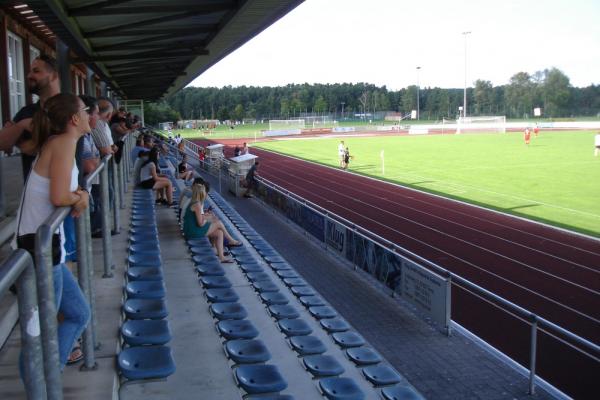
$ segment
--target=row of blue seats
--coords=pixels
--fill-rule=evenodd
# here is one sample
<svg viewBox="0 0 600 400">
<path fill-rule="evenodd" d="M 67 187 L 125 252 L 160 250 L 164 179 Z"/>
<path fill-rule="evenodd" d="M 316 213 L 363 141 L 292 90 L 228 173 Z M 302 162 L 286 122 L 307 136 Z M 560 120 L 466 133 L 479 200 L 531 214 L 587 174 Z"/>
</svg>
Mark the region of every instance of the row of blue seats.
<svg viewBox="0 0 600 400">
<path fill-rule="evenodd" d="M 364 377 L 376 388 L 381 388 L 381 394 L 386 399 L 418 399 L 423 398 L 406 383 L 403 378 L 389 365 L 382 363 L 383 359 L 375 350 L 367 346 L 362 336 L 355 332 L 345 320 L 339 317 L 336 311 L 286 262 L 284 258 L 251 227 L 244 220 L 233 208 L 218 195 L 211 195 L 213 200 L 227 217 L 254 247 L 256 251 L 267 263 L 290 291 L 319 323 L 338 346 L 344 350 L 347 356 L 361 371 Z M 318 380 L 322 392 L 328 399 L 348 398 L 359 399 L 364 397 L 364 393 L 352 379 L 339 376 L 345 372 L 343 367 L 334 357 L 324 354 L 327 350 L 326 345 L 315 336 L 311 336 L 312 330 L 307 322 L 299 318 L 299 313 L 289 302 L 286 295 L 280 292 L 277 286 L 263 270 L 261 265 L 247 249 L 240 248 L 232 250 L 233 255 L 277 323 L 280 330 L 288 339 L 290 345 L 302 358 L 304 368 Z M 222 295 L 228 297 L 226 291 Z"/>
<path fill-rule="evenodd" d="M 125 292 L 126 298 L 123 308 L 125 320 L 121 327 L 121 334 L 123 341 L 123 347 L 118 357 L 119 371 L 128 380 L 164 379 L 175 372 L 175 365 L 170 348 L 166 345 L 172 338 L 167 318 L 168 314 L 165 298 L 166 292 L 163 279 L 162 265 L 155 214 L 153 190 L 134 189 L 130 229 L 130 242 L 128 251 Z"/>
</svg>

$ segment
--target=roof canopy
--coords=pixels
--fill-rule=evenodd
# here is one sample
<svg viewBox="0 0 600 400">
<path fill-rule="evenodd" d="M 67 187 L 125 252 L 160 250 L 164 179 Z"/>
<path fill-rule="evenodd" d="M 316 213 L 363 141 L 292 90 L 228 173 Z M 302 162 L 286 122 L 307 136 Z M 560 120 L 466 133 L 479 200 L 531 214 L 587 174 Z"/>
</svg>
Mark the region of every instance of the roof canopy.
<svg viewBox="0 0 600 400">
<path fill-rule="evenodd" d="M 68 45 L 78 57 L 72 61 L 86 63 L 117 92 L 124 97 L 153 100 L 174 94 L 214 64 L 239 47 L 301 3 L 303 0 L 85 0 L 30 0 L 26 3 L 62 41 Z"/>
</svg>

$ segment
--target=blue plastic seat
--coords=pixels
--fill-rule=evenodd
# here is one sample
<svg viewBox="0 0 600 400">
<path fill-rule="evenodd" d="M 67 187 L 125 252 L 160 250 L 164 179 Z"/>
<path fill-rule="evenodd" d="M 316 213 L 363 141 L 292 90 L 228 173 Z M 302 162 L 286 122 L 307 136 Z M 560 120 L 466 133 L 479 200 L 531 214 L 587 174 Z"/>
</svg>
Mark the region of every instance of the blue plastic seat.
<svg viewBox="0 0 600 400">
<path fill-rule="evenodd" d="M 186 241 L 189 247 L 202 247 L 211 248 L 212 246 L 208 238 L 206 237 L 201 238 L 189 239 Z"/>
<path fill-rule="evenodd" d="M 293 336 L 289 338 L 289 342 L 292 347 L 298 354 L 303 355 L 308 355 L 321 354 L 327 351 L 325 344 L 319 339 L 315 336 L 308 335 L 306 336 Z"/>
<path fill-rule="evenodd" d="M 358 347 L 362 346 L 366 343 L 363 337 L 357 333 L 353 331 L 349 331 L 347 332 L 337 332 L 332 334 L 333 339 L 341 348 Z"/>
<path fill-rule="evenodd" d="M 287 270 L 283 270 L 279 269 L 281 270 L 276 270 L 276 274 L 281 278 L 283 279 L 286 278 L 299 278 L 299 276 L 295 271 L 291 269 Z"/>
<path fill-rule="evenodd" d="M 234 290 L 230 288 L 224 289 L 207 289 L 205 292 L 207 300 L 212 303 L 219 303 L 236 302 L 239 300 L 239 296 L 237 294 Z"/>
<path fill-rule="evenodd" d="M 245 396 L 244 399 L 247 400 L 292 400 L 296 399 L 294 397 L 290 395 L 275 394 L 271 394 L 269 395 Z"/>
<path fill-rule="evenodd" d="M 245 273 L 254 272 L 264 272 L 263 268 L 260 264 L 256 263 L 243 263 L 239 266 Z"/>
<path fill-rule="evenodd" d="M 336 332 L 343 332 L 348 331 L 351 327 L 346 321 L 341 318 L 327 318 L 325 319 L 321 319 L 320 322 L 321 326 L 329 333 Z"/>
<path fill-rule="evenodd" d="M 243 339 L 237 340 L 230 340 L 226 342 L 224 347 L 227 355 L 231 360 L 237 364 L 263 363 L 269 360 L 271 356 L 266 346 L 261 340 Z"/>
<path fill-rule="evenodd" d="M 304 279 L 300 278 L 284 278 L 283 280 L 286 285 L 286 286 L 290 287 L 297 286 L 308 286 L 308 284 Z"/>
<path fill-rule="evenodd" d="M 257 281 L 252 283 L 253 286 L 256 291 L 260 293 L 269 292 L 278 292 L 279 288 L 275 283 L 270 280 L 263 280 L 261 281 Z"/>
<path fill-rule="evenodd" d="M 171 334 L 167 320 L 127 320 L 121 327 L 121 334 L 125 342 L 126 343 L 131 346 L 150 345 L 162 345 L 168 343 L 171 339 Z"/>
<path fill-rule="evenodd" d="M 217 330 L 219 335 L 229 340 L 234 339 L 254 339 L 259 333 L 252 323 L 247 320 L 224 320 L 217 323 Z"/>
<path fill-rule="evenodd" d="M 192 256 L 192 261 L 193 261 L 195 265 L 200 265 L 213 264 L 219 260 L 215 254 L 211 254 L 209 255 L 196 256 L 196 255 Z"/>
<path fill-rule="evenodd" d="M 155 299 L 128 299 L 124 305 L 124 311 L 128 319 L 162 319 L 168 316 L 168 312 L 164 301 Z"/>
<path fill-rule="evenodd" d="M 156 222 L 154 218 L 151 219 L 135 220 L 130 223 L 131 228 L 152 228 L 156 229 Z"/>
<path fill-rule="evenodd" d="M 255 257 L 250 254 L 237 254 L 239 255 L 234 255 L 234 257 L 239 263 L 244 264 L 249 264 L 258 263 L 258 261 Z"/>
<path fill-rule="evenodd" d="M 161 258 L 156 256 L 134 255 L 130 255 L 127 260 L 130 266 L 145 266 L 160 267 L 162 264 Z"/>
<path fill-rule="evenodd" d="M 330 400 L 361 400 L 365 399 L 365 394 L 355 382 L 351 378 L 341 377 L 330 377 L 319 380 L 319 387 L 326 398 Z"/>
<path fill-rule="evenodd" d="M 129 281 L 162 281 L 163 279 L 162 269 L 158 267 L 131 267 L 127 269 L 127 277 Z"/>
<path fill-rule="evenodd" d="M 304 357 L 302 361 L 306 369 L 316 378 L 335 376 L 342 375 L 345 371 L 344 367 L 333 357 L 328 355 L 312 355 L 310 356 Z"/>
<path fill-rule="evenodd" d="M 142 254 L 147 251 L 152 252 L 160 251 L 160 249 L 157 242 L 142 243 L 144 242 L 141 243 L 131 244 L 128 249 L 130 253 L 137 254 Z"/>
<path fill-rule="evenodd" d="M 386 387 L 382 389 L 382 395 L 385 400 L 425 400 L 422 396 L 413 389 L 411 387 L 400 384 L 395 386 Z"/>
<path fill-rule="evenodd" d="M 230 288 L 233 286 L 227 277 L 223 276 L 213 276 L 207 275 L 209 276 L 202 276 L 199 280 L 203 287 L 208 289 L 215 288 Z"/>
<path fill-rule="evenodd" d="M 289 301 L 287 297 L 283 294 L 279 292 L 264 292 L 260 294 L 260 296 L 261 300 L 267 305 L 284 305 L 289 303 Z"/>
<path fill-rule="evenodd" d="M 312 333 L 312 329 L 309 324 L 305 321 L 301 319 L 297 318 L 298 319 L 281 319 L 278 321 L 278 325 L 281 331 L 288 337 L 293 336 L 303 336 L 308 335 Z"/>
<path fill-rule="evenodd" d="M 285 262 L 281 263 L 271 263 L 270 265 L 272 269 L 277 271 L 280 270 L 293 270 L 292 266 L 287 263 L 288 262 Z"/>
<path fill-rule="evenodd" d="M 160 260 L 160 256 L 161 254 L 160 250 L 157 245 L 154 249 L 140 250 L 135 250 L 129 249 L 129 255 L 132 256 L 137 256 L 135 257 L 141 256 L 149 258 L 152 258 Z"/>
<path fill-rule="evenodd" d="M 370 381 L 374 386 L 387 386 L 391 385 L 396 384 L 402 381 L 403 379 L 393 368 L 388 365 L 380 365 L 367 366 L 361 370 L 366 379 Z"/>
<path fill-rule="evenodd" d="M 289 319 L 299 318 L 299 313 L 293 306 L 289 305 L 273 305 L 268 307 L 269 312 L 271 316 L 278 320 L 286 318 Z"/>
<path fill-rule="evenodd" d="M 151 235 L 158 236 L 158 231 L 155 227 L 151 228 L 145 227 L 134 227 L 129 230 L 131 236 L 136 236 L 142 234 L 145 236 L 149 236 Z"/>
<path fill-rule="evenodd" d="M 326 304 L 326 302 L 321 297 L 317 295 L 312 295 L 314 296 L 303 296 L 299 297 L 300 302 L 306 307 L 319 306 L 327 305 Z"/>
<path fill-rule="evenodd" d="M 192 246 L 189 248 L 191 253 L 195 256 L 206 256 L 215 255 L 215 251 L 211 248 L 210 247 L 196 246 Z"/>
<path fill-rule="evenodd" d="M 264 281 L 271 281 L 270 277 L 267 273 L 263 272 L 250 272 L 246 274 L 246 275 L 249 281 L 253 282 Z"/>
<path fill-rule="evenodd" d="M 127 283 L 126 288 L 127 297 L 131 299 L 164 299 L 166 292 L 165 287 L 162 281 L 134 281 Z"/>
<path fill-rule="evenodd" d="M 243 365 L 235 368 L 235 377 L 241 388 L 250 394 L 269 393 L 275 393 L 283 390 L 287 388 L 287 383 L 281 375 L 276 367 L 272 365 Z"/>
<path fill-rule="evenodd" d="M 214 318 L 221 320 L 237 320 L 246 318 L 248 314 L 244 307 L 238 303 L 214 303 L 210 305 L 209 310 Z"/>
<path fill-rule="evenodd" d="M 283 258 L 284 257 L 279 256 L 265 256 L 264 258 L 269 264 L 274 263 L 282 263 L 287 261 Z"/>
<path fill-rule="evenodd" d="M 130 380 L 153 379 L 158 379 L 167 377 L 175 372 L 175 364 L 169 347 L 165 346 L 143 346 L 139 347 L 132 347 L 121 350 L 118 357 L 119 370 L 124 377 Z"/>
<path fill-rule="evenodd" d="M 230 250 L 231 254 L 235 256 L 251 256 L 252 254 L 249 250 L 243 247 L 232 247 Z"/>
<path fill-rule="evenodd" d="M 130 235 L 129 240 L 131 244 L 151 244 L 157 246 L 159 245 L 158 236 L 152 233 L 148 233 L 150 234 L 144 234 Z"/>
<path fill-rule="evenodd" d="M 257 251 L 261 256 L 266 257 L 270 257 L 281 256 L 280 253 L 273 249 L 263 248 L 261 249 L 257 249 Z"/>
<path fill-rule="evenodd" d="M 332 307 L 328 306 L 316 306 L 308 308 L 311 315 L 318 319 L 330 318 L 334 318 L 338 315 L 337 313 Z"/>
<path fill-rule="evenodd" d="M 377 364 L 383 360 L 380 355 L 372 349 L 367 347 L 357 347 L 353 348 L 349 348 L 345 351 L 350 360 L 354 362 L 357 366 L 372 365 Z"/>
<path fill-rule="evenodd" d="M 293 294 L 298 297 L 303 296 L 312 296 L 317 294 L 317 293 L 312 287 L 308 286 L 292 286 L 290 289 Z"/>
<path fill-rule="evenodd" d="M 196 266 L 196 270 L 200 276 L 224 276 L 225 272 L 223 268 L 219 265 L 215 264 L 210 264 L 212 265 L 208 265 Z"/>
</svg>

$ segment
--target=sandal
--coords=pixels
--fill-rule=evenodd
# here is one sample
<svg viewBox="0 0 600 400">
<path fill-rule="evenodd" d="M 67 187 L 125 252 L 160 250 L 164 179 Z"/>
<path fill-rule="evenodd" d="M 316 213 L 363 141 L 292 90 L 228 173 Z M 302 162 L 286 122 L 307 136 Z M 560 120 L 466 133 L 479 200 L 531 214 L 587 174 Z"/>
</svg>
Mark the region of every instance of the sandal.
<svg viewBox="0 0 600 400">
<path fill-rule="evenodd" d="M 230 258 L 225 259 L 219 261 L 222 263 L 229 264 L 231 263 L 234 263 L 234 260 Z"/>
<path fill-rule="evenodd" d="M 228 247 L 239 247 L 243 246 L 243 243 L 240 241 L 235 241 L 237 242 L 228 244 Z"/>
<path fill-rule="evenodd" d="M 72 350 L 70 354 L 66 364 L 71 365 L 76 363 L 80 361 L 84 358 L 84 355 L 79 345 L 76 345 Z"/>
</svg>

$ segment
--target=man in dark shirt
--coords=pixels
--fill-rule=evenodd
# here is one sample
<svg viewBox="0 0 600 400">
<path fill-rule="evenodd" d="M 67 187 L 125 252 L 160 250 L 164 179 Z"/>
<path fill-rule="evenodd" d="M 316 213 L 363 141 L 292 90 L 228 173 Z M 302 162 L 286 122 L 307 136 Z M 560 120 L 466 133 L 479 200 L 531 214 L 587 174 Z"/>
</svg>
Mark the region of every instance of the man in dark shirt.
<svg viewBox="0 0 600 400">
<path fill-rule="evenodd" d="M 244 195 L 244 197 L 249 198 L 253 197 L 251 193 L 253 189 L 256 190 L 256 181 L 255 177 L 256 175 L 259 162 L 255 161 L 254 165 L 250 168 L 246 176 L 247 189 Z"/>
<path fill-rule="evenodd" d="M 25 106 L 13 117 L 12 121 L 6 124 L 4 128 L 0 131 L 0 149 L 9 153 L 12 151 L 13 146 L 17 146 L 22 153 L 22 163 L 24 180 L 26 180 L 37 152 L 34 148 L 32 140 L 31 123 L 34 114 L 47 100 L 60 92 L 60 85 L 58 73 L 55 60 L 43 55 L 33 60 L 30 71 L 27 76 L 27 80 L 30 92 L 38 95 L 40 100 L 36 103 Z"/>
</svg>

